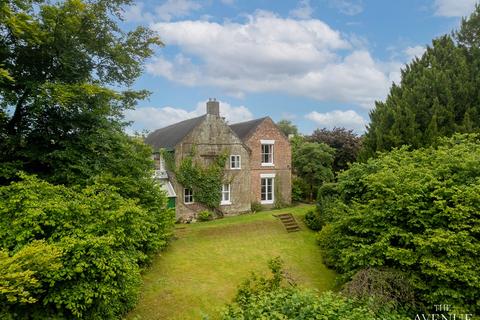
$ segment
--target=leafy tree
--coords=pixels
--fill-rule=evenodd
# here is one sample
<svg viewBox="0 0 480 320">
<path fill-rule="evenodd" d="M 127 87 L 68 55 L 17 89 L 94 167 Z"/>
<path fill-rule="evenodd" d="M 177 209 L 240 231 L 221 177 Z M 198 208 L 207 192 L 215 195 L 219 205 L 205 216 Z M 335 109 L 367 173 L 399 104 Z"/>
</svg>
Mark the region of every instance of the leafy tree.
<svg viewBox="0 0 480 320">
<path fill-rule="evenodd" d="M 479 313 L 478 296 L 480 285 L 478 278 L 480 271 L 480 242 L 478 235 L 480 224 L 480 145 L 479 135 L 455 135 L 440 140 L 437 147 L 428 147 L 410 151 L 405 147 L 397 149 L 361 164 L 355 164 L 348 170 L 339 175 L 337 189 L 340 195 L 334 206 L 329 206 L 332 223 L 325 225 L 320 234 L 320 243 L 325 253 L 325 262 L 343 275 L 344 279 L 349 279 L 361 270 L 369 268 L 387 268 L 404 272 L 421 302 L 430 307 L 439 301 L 471 313 Z"/>
<path fill-rule="evenodd" d="M 296 174 L 308 184 L 309 188 L 309 197 L 311 201 L 319 186 L 326 182 L 330 182 L 333 178 L 332 166 L 335 150 L 325 144 L 321 143 L 306 142 L 298 145 L 299 146 L 293 149 L 293 167 Z"/>
<path fill-rule="evenodd" d="M 403 145 L 409 145 L 414 148 L 432 145 L 439 136 L 450 136 L 457 132 L 474 132 L 480 129 L 480 101 L 478 93 L 480 65 L 479 41 L 480 15 L 480 7 L 476 6 L 475 12 L 467 19 L 463 19 L 460 30 L 452 36 L 446 35 L 434 40 L 422 57 L 417 58 L 402 70 L 402 76 L 400 84 L 394 84 L 385 102 L 377 102 L 370 114 L 370 124 L 365 135 L 362 153 L 363 159 L 372 156 L 378 151 L 387 151 Z"/>
<path fill-rule="evenodd" d="M 4 182 L 9 181 L 18 169 L 34 173 L 60 183 L 70 183 L 72 178 L 55 176 L 58 167 L 70 166 L 70 173 L 86 169 L 96 173 L 109 171 L 111 158 L 107 161 L 92 162 L 99 154 L 99 147 L 89 145 L 92 140 L 109 142 L 118 138 L 122 127 L 122 111 L 133 107 L 137 99 L 145 97 L 146 92 L 127 90 L 122 92 L 114 91 L 112 87 L 130 86 L 140 74 L 144 60 L 152 54 L 152 46 L 162 44 L 152 31 L 141 27 L 129 32 L 122 32 L 115 20 L 120 17 L 122 5 L 129 4 L 129 0 L 93 1 L 70 0 L 53 3 L 49 1 L 17 0 L 1 2 L 0 7 L 0 61 L 1 65 L 0 100 L 0 160 Z"/>
<path fill-rule="evenodd" d="M 324 143 L 335 149 L 335 156 L 333 164 L 333 168 L 334 172 L 347 169 L 349 163 L 355 162 L 361 147 L 361 137 L 360 137 L 353 133 L 353 130 L 348 130 L 344 128 L 336 128 L 329 130 L 324 128 L 322 129 L 317 129 L 311 134 L 313 135 L 307 137 L 308 141 L 320 143 Z"/>
<path fill-rule="evenodd" d="M 285 136 L 289 137 L 289 135 L 298 135 L 298 127 L 289 120 L 280 120 L 280 121 L 276 123 L 276 124 L 281 131 L 285 134 Z"/>
</svg>

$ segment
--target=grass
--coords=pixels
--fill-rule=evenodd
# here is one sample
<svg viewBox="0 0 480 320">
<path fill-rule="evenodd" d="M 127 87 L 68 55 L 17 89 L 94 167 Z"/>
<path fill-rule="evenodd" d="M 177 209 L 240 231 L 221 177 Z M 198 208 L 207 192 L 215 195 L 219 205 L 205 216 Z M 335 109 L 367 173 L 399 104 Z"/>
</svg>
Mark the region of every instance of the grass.
<svg viewBox="0 0 480 320">
<path fill-rule="evenodd" d="M 322 291 L 334 288 L 335 274 L 323 265 L 320 250 L 316 242 L 315 234 L 303 225 L 303 216 L 312 206 L 301 205 L 297 207 L 242 215 L 213 221 L 188 225 L 178 225 L 176 229 L 176 238 L 167 249 L 155 258 L 151 267 L 143 275 L 144 283 L 140 300 L 136 308 L 126 318 L 131 320 L 136 319 L 148 320 L 153 319 L 201 319 L 206 313 L 215 319 L 224 305 L 232 301 L 238 285 L 254 271 L 260 273 L 267 273 L 267 260 L 278 256 L 282 257 L 286 271 L 302 286 Z M 271 215 L 283 212 L 293 213 L 302 228 L 301 232 L 287 233 L 279 220 Z"/>
</svg>

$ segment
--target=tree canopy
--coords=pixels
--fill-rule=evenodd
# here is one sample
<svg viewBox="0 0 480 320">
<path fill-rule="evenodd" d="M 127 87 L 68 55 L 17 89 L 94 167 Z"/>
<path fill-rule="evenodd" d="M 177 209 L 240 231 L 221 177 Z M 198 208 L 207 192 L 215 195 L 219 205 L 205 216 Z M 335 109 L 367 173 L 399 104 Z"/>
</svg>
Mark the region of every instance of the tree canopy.
<svg viewBox="0 0 480 320">
<path fill-rule="evenodd" d="M 480 65 L 479 43 L 480 13 L 480 6 L 477 5 L 475 10 L 469 18 L 463 20 L 460 29 L 452 35 L 445 35 L 433 40 L 422 57 L 416 58 L 401 71 L 401 83 L 392 85 L 390 92 L 385 102 L 376 102 L 375 107 L 370 114 L 370 122 L 365 135 L 362 157 L 366 158 L 372 156 L 378 151 L 387 151 L 403 145 L 409 145 L 414 148 L 431 145 L 441 136 L 450 136 L 457 132 L 474 132 L 480 129 L 480 98 L 478 94 Z"/>
<path fill-rule="evenodd" d="M 280 120 L 280 121 L 276 123 L 279 128 L 285 135 L 285 136 L 289 137 L 289 135 L 297 135 L 298 133 L 298 128 L 292 121 L 283 119 L 285 120 Z"/>
<path fill-rule="evenodd" d="M 295 174 L 308 184 L 309 191 L 308 189 L 310 201 L 315 196 L 318 189 L 323 183 L 331 181 L 333 178 L 332 164 L 335 150 L 324 143 L 304 142 L 302 143 L 295 143 L 293 148 L 292 163 Z"/>
<path fill-rule="evenodd" d="M 96 141 L 105 141 L 107 145 L 120 138 L 123 110 L 134 107 L 137 99 L 145 97 L 147 93 L 143 91 L 134 91 L 127 89 L 141 73 L 144 60 L 152 54 L 154 46 L 162 43 L 152 31 L 141 27 L 129 32 L 121 31 L 116 22 L 120 17 L 122 5 L 129 4 L 128 0 L 96 1 L 68 0 L 56 3 L 45 1 L 15 0 L 0 3 L 0 96 L 0 162 L 2 166 L 1 175 L 8 180 L 16 170 L 22 170 L 50 178 L 59 166 L 69 166 L 73 172 L 87 159 L 92 159 L 99 154 L 98 146 L 91 145 L 92 137 L 96 135 Z M 68 177 L 55 176 L 59 183 L 70 182 Z M 114 86 L 127 87 L 126 91 L 113 91 Z M 97 172 L 103 169 L 107 170 L 108 166 L 101 167 L 91 163 L 90 168 L 97 166 Z"/>
<path fill-rule="evenodd" d="M 353 133 L 353 130 L 348 130 L 344 128 L 340 128 L 336 127 L 331 130 L 325 128 L 321 129 L 316 129 L 311 135 L 306 137 L 308 141 L 320 143 L 324 143 L 335 149 L 335 154 L 333 164 L 333 168 L 334 172 L 347 169 L 349 164 L 355 162 L 361 147 L 362 138 Z"/>
<path fill-rule="evenodd" d="M 132 91 L 130 87 L 141 73 L 145 59 L 151 56 L 155 46 L 162 44 L 151 30 L 141 27 L 128 32 L 122 31 L 118 25 L 123 6 L 131 2 L 127 0 L 68 0 L 64 1 L 8 0 L 0 3 L 0 198 L 0 283 L 0 319 L 117 319 L 135 304 L 139 292 L 141 268 L 155 252 L 166 246 L 174 222 L 173 211 L 166 208 L 166 196 L 152 177 L 153 169 L 152 150 L 137 138 L 126 135 L 124 129 L 123 111 L 135 106 L 137 100 L 146 97 L 147 91 Z"/>
</svg>

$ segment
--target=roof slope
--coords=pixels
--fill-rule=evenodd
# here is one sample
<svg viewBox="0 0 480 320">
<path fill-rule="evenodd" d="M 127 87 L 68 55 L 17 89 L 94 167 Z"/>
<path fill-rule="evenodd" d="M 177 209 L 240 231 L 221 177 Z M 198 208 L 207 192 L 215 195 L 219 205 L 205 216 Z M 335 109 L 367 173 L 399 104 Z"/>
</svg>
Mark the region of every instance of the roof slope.
<svg viewBox="0 0 480 320">
<path fill-rule="evenodd" d="M 206 118 L 206 115 L 202 115 L 202 116 L 182 121 L 160 129 L 156 130 L 148 135 L 145 139 L 145 143 L 151 145 L 154 149 L 167 148 L 173 148 L 187 135 L 198 125 Z"/>
<path fill-rule="evenodd" d="M 264 117 L 262 118 L 256 119 L 244 122 L 234 124 L 230 125 L 230 127 L 237 135 L 243 142 L 255 128 L 266 119 L 269 117 Z"/>
</svg>

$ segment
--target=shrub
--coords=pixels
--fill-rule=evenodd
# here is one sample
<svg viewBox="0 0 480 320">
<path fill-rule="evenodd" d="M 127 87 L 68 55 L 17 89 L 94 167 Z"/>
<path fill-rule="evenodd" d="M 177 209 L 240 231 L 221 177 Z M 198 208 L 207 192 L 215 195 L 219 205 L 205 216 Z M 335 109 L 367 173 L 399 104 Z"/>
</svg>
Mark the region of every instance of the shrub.
<svg viewBox="0 0 480 320">
<path fill-rule="evenodd" d="M 137 199 L 125 199 L 111 186 L 97 183 L 84 188 L 70 188 L 60 185 L 56 186 L 31 176 L 21 175 L 22 180 L 0 188 L 0 246 L 2 250 L 2 264 L 7 263 L 8 268 L 0 268 L 0 278 L 3 286 L 24 290 L 14 295 L 25 297 L 26 301 L 0 293 L 1 309 L 5 318 L 28 319 L 66 318 L 71 319 L 116 319 L 135 305 L 141 280 L 140 275 L 140 266 L 147 261 L 148 255 L 166 245 L 173 222 L 173 213 L 165 208 L 165 196 L 159 193 L 157 210 L 153 211 L 140 206 Z M 24 278 L 12 278 L 12 271 L 20 275 Z"/>
<path fill-rule="evenodd" d="M 297 202 L 305 201 L 309 192 L 309 187 L 307 183 L 302 179 L 298 177 L 294 177 L 292 180 L 292 201 Z"/>
<path fill-rule="evenodd" d="M 251 320 L 262 319 L 321 319 L 338 320 L 342 319 L 351 320 L 365 320 L 384 319 L 388 320 L 408 318 L 386 307 L 375 310 L 371 309 L 372 300 L 364 300 L 350 299 L 338 294 L 327 292 L 318 297 L 316 292 L 299 288 L 294 283 L 288 282 L 282 269 L 282 262 L 277 258 L 269 262 L 272 277 L 268 278 L 254 274 L 240 285 L 233 303 L 228 305 L 221 316 L 223 320 L 237 319 Z"/>
<path fill-rule="evenodd" d="M 213 219 L 213 213 L 211 211 L 207 210 L 202 210 L 204 211 L 199 212 L 198 217 L 197 215 L 198 220 L 204 222 L 204 221 L 208 221 Z"/>
<path fill-rule="evenodd" d="M 323 226 L 320 220 L 320 218 L 318 212 L 314 210 L 311 210 L 307 212 L 304 218 L 305 223 L 309 229 L 316 231 L 319 231 L 322 227 Z"/>
<path fill-rule="evenodd" d="M 251 205 L 251 211 L 254 212 L 259 212 L 264 210 L 264 207 L 258 202 L 252 202 Z"/>
<path fill-rule="evenodd" d="M 405 148 L 398 149 L 362 164 L 354 164 L 352 168 L 340 174 L 338 181 L 340 199 L 330 213 L 334 221 L 323 228 L 319 235 L 320 243 L 325 252 L 325 262 L 336 269 L 347 280 L 364 268 L 384 266 L 404 271 L 421 301 L 429 307 L 440 302 L 470 313 L 480 312 L 478 301 L 480 265 L 480 242 L 478 238 L 478 229 L 480 225 L 480 148 L 479 135 L 457 135 L 439 142 L 439 146 L 411 151 Z"/>
</svg>

